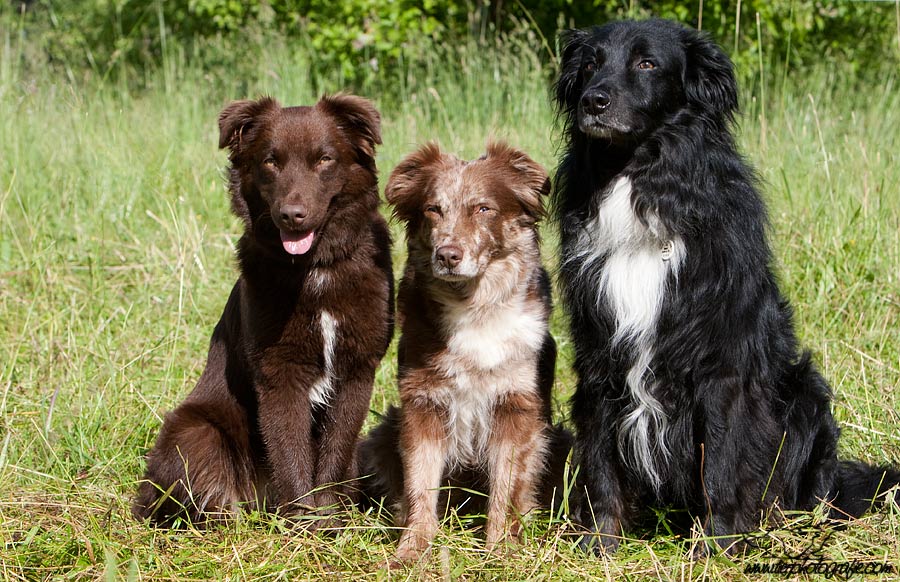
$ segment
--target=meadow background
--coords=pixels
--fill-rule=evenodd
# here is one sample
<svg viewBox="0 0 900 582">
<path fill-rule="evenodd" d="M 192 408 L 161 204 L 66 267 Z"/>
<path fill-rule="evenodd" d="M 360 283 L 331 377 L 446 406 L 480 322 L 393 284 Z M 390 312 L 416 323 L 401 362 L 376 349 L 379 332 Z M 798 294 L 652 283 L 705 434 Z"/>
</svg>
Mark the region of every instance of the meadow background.
<svg viewBox="0 0 900 582">
<path fill-rule="evenodd" d="M 208 339 L 236 277 L 232 249 L 241 229 L 229 212 L 223 179 L 226 156 L 217 149 L 216 115 L 229 100 L 271 94 L 286 104 L 312 103 L 321 93 L 348 89 L 373 98 L 383 113 L 384 146 L 377 152 L 382 181 L 403 155 L 429 139 L 467 158 L 479 155 L 488 136 L 507 139 L 553 171 L 561 139 L 547 91 L 555 72 L 556 30 L 624 16 L 667 16 L 708 30 L 735 59 L 742 88 L 738 140 L 764 181 L 778 272 L 795 309 L 798 331 L 835 390 L 834 412 L 843 430 L 841 455 L 879 463 L 900 460 L 900 155 L 900 3 L 796 0 L 690 3 L 541 0 L 494 2 L 265 1 L 193 0 L 40 1 L 4 2 L 0 10 L 0 578 L 7 580 L 405 579 L 480 580 L 759 579 L 743 572 L 748 563 L 768 560 L 768 554 L 692 561 L 689 542 L 651 531 L 622 545 L 614 557 L 590 558 L 575 550 L 565 507 L 530 521 L 525 545 L 501 555 L 487 554 L 470 519 L 453 516 L 446 521 L 431 557 L 410 569 L 387 573 L 379 567 L 393 550 L 397 535 L 383 515 L 350 513 L 346 529 L 319 533 L 290 532 L 275 517 L 255 515 L 209 532 L 153 530 L 131 518 L 128 506 L 164 413 L 182 400 L 202 371 Z M 887 562 L 900 571 L 900 510 L 888 508 L 836 533 L 821 550 L 825 560 Z M 574 379 L 564 319 L 557 309 L 552 330 L 561 348 L 556 381 L 556 416 L 565 422 Z M 368 427 L 396 396 L 393 349 L 379 369 Z M 803 549 L 817 533 L 771 532 L 768 538 L 783 550 Z M 544 261 L 555 266 L 557 238 L 552 223 L 545 224 Z M 403 235 L 395 224 L 395 271 L 403 265 Z M 666 533 L 665 513 L 660 513 L 658 532 Z"/>
</svg>

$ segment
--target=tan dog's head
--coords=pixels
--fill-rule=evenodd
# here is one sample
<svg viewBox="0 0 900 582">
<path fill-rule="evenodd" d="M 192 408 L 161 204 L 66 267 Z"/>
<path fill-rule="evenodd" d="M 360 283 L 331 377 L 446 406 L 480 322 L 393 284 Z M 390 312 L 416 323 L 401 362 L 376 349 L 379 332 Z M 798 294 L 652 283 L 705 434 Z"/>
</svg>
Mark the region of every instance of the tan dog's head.
<svg viewBox="0 0 900 582">
<path fill-rule="evenodd" d="M 392 172 L 385 191 L 388 202 L 393 205 L 395 216 L 406 223 L 411 262 L 420 270 L 427 267 L 428 260 L 434 278 L 451 282 L 464 282 L 481 276 L 493 260 L 513 252 L 527 240 L 536 240 L 535 224 L 543 217 L 542 196 L 549 192 L 549 179 L 545 170 L 524 153 L 502 143 L 491 143 L 482 157 L 468 162 L 444 153 L 434 144 L 427 144 L 403 160 Z"/>
</svg>

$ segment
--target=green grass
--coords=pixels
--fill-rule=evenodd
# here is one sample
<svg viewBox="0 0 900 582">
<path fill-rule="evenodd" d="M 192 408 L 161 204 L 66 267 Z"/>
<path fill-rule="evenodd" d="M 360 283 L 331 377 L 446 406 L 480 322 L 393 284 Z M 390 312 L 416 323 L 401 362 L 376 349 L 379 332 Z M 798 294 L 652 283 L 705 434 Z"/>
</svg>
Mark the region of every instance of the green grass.
<svg viewBox="0 0 900 582">
<path fill-rule="evenodd" d="M 690 561 L 685 543 L 664 535 L 627 541 L 613 558 L 587 558 L 572 547 L 571 526 L 565 519 L 532 519 L 525 546 L 503 555 L 485 554 L 478 532 L 456 517 L 446 522 L 430 558 L 416 567 L 390 575 L 379 568 L 395 547 L 396 533 L 377 515 L 350 514 L 348 528 L 326 533 L 291 532 L 271 517 L 256 515 L 213 531 L 158 532 L 132 519 L 127 508 L 164 413 L 188 393 L 201 372 L 209 336 L 236 276 L 232 251 L 240 226 L 229 214 L 222 176 L 226 156 L 217 150 L 216 113 L 228 100 L 269 92 L 286 104 L 310 103 L 325 88 L 305 82 L 304 55 L 277 49 L 254 79 L 210 79 L 188 65 L 173 63 L 152 90 L 132 93 L 123 85 L 97 81 L 74 84 L 48 74 L 27 78 L 15 65 L 18 47 L 7 40 L 0 64 L 0 395 L 0 576 L 4 579 L 384 579 L 389 577 L 482 580 L 744 579 L 744 564 L 764 557 Z M 883 84 L 847 91 L 847 79 L 824 69 L 767 89 L 765 105 L 755 99 L 753 82 L 747 82 L 739 134 L 742 147 L 764 178 L 771 211 L 773 240 L 784 290 L 794 303 L 799 332 L 835 389 L 834 411 L 843 429 L 842 454 L 876 462 L 900 460 L 900 392 L 900 97 L 896 76 L 885 76 Z M 506 138 L 552 170 L 558 141 L 546 86 L 551 73 L 524 41 L 503 52 L 461 46 L 453 60 L 435 58 L 425 72 L 409 72 L 382 81 L 400 96 L 382 102 L 385 141 L 377 156 L 383 177 L 415 145 L 433 139 L 467 158 L 480 153 L 488 136 Z M 900 512 L 891 508 L 836 533 L 824 550 L 828 560 L 886 560 L 900 569 Z M 562 419 L 573 387 L 572 350 L 560 312 L 555 313 L 553 330 L 561 347 L 555 407 Z M 395 399 L 395 362 L 392 353 L 381 364 L 371 408 L 380 412 Z M 545 261 L 555 264 L 556 235 L 545 225 Z M 402 267 L 402 235 L 396 227 L 395 269 Z M 779 533 L 782 544 L 803 546 L 805 538 Z"/>
</svg>

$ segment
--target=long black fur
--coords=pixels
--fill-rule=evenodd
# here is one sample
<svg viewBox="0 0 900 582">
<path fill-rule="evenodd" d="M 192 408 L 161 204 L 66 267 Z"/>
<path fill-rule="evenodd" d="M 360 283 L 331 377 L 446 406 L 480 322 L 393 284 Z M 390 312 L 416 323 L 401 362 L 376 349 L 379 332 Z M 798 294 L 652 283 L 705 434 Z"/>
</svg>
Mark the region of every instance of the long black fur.
<svg viewBox="0 0 900 582">
<path fill-rule="evenodd" d="M 837 461 L 836 448 L 839 431 L 830 411 L 832 392 L 807 353 L 798 349 L 790 307 L 777 288 L 767 236 L 767 216 L 754 173 L 738 152 L 729 128 L 739 105 L 732 64 L 722 50 L 701 33 L 666 20 L 621 21 L 561 35 L 561 71 L 555 86 L 555 96 L 566 139 L 556 181 L 555 212 L 561 228 L 561 279 L 575 347 L 578 384 L 572 403 L 581 491 L 588 494 L 579 518 L 606 550 L 616 549 L 619 535 L 634 524 L 647 504 L 684 505 L 724 547 L 734 540 L 733 534 L 754 530 L 774 503 L 781 509 L 811 509 L 821 501 L 834 505 L 833 516 L 860 516 L 877 495 L 900 482 L 896 468 Z M 613 346 L 616 319 L 610 305 L 596 299 L 604 258 L 585 266 L 576 243 L 613 184 L 622 175 L 632 180 L 632 208 L 645 222 L 652 215 L 685 243 L 685 257 L 677 277 L 669 276 L 653 344 L 653 395 L 665 409 L 668 456 L 655 449 L 653 462 L 660 471 L 661 487 L 649 483 L 644 470 L 620 450 L 617 431 L 632 399 L 624 379 L 635 358 L 627 343 Z M 619 107 L 617 126 L 584 133 L 585 100 L 602 88 L 613 100 L 595 119 L 602 127 L 604 115 Z M 644 58 L 651 60 L 652 71 L 637 67 Z"/>
</svg>

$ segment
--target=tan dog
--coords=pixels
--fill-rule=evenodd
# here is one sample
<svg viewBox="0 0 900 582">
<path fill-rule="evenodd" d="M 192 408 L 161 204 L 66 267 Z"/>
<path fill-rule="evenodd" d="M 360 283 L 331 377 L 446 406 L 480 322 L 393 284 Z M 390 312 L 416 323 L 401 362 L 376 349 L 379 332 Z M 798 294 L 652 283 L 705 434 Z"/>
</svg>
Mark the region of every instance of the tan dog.
<svg viewBox="0 0 900 582">
<path fill-rule="evenodd" d="M 550 282 L 540 260 L 537 224 L 543 213 L 541 197 L 549 191 L 549 180 L 543 168 L 521 152 L 503 144 L 491 144 L 483 157 L 467 163 L 429 144 L 404 159 L 393 172 L 386 187 L 386 197 L 407 228 L 408 262 L 399 292 L 398 306 L 402 332 L 399 348 L 401 410 L 390 410 L 385 421 L 361 447 L 361 469 L 375 474 L 387 496 L 402 487 L 399 521 L 405 528 L 395 557 L 400 560 L 416 559 L 426 549 L 438 530 L 438 493 L 442 482 L 488 490 L 486 540 L 489 550 L 505 539 L 517 540 L 521 531 L 520 517 L 536 507 L 548 452 L 563 434 L 550 426 L 550 398 L 556 347 L 547 327 L 550 310 Z M 391 449 L 398 446 L 403 472 L 392 471 Z"/>
</svg>

